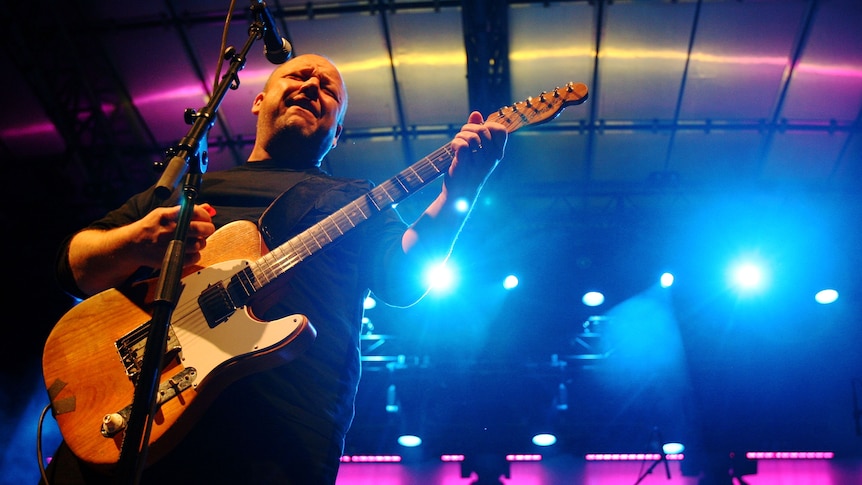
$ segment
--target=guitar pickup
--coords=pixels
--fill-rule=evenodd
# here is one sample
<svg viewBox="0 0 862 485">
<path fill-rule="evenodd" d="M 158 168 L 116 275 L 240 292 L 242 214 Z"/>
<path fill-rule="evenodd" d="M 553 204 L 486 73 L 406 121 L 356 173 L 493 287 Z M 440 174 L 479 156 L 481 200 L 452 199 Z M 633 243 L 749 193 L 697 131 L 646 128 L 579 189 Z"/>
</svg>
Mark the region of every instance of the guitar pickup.
<svg viewBox="0 0 862 485">
<path fill-rule="evenodd" d="M 234 314 L 236 307 L 229 293 L 221 282 L 209 286 L 203 290 L 198 298 L 198 303 L 202 313 L 210 328 L 214 328 L 228 319 Z"/>
</svg>

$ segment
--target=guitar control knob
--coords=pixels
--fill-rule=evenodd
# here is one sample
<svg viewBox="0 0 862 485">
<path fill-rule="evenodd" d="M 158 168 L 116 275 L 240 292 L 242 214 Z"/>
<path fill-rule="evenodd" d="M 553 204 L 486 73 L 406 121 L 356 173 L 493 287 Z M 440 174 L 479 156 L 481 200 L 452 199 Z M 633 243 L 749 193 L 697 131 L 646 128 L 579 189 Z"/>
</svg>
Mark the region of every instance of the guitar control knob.
<svg viewBox="0 0 862 485">
<path fill-rule="evenodd" d="M 126 420 L 120 413 L 112 413 L 104 416 L 101 428 L 101 432 L 102 436 L 108 438 L 112 437 L 126 428 L 127 425 Z"/>
</svg>

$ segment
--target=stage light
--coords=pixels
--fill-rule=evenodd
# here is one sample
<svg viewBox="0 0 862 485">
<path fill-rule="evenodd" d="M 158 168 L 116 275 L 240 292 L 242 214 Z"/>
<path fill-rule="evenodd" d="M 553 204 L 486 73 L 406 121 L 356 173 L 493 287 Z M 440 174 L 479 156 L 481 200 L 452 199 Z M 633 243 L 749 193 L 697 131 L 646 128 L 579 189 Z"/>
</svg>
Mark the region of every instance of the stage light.
<svg viewBox="0 0 862 485">
<path fill-rule="evenodd" d="M 685 449 L 684 445 L 681 443 L 674 442 L 671 442 L 663 444 L 662 449 L 663 453 L 667 455 L 677 455 L 682 453 Z"/>
<path fill-rule="evenodd" d="M 666 272 L 661 275 L 660 280 L 661 287 L 666 288 L 667 288 L 673 285 L 674 279 L 674 275 L 670 273 Z"/>
<path fill-rule="evenodd" d="M 507 462 L 537 462 L 542 461 L 543 458 L 541 454 L 510 454 L 505 457 Z"/>
<path fill-rule="evenodd" d="M 602 293 L 595 291 L 591 291 L 584 294 L 582 298 L 582 302 L 587 306 L 593 307 L 601 305 L 604 301 L 604 296 Z"/>
<path fill-rule="evenodd" d="M 750 261 L 737 264 L 732 268 L 730 277 L 732 285 L 742 292 L 751 293 L 761 289 L 765 286 L 767 277 L 765 270 L 761 265 Z"/>
<path fill-rule="evenodd" d="M 829 451 L 758 451 L 745 453 L 746 458 L 750 460 L 829 460 L 834 459 L 836 453 Z"/>
<path fill-rule="evenodd" d="M 366 297 L 363 303 L 363 307 L 365 310 L 372 309 L 376 307 L 377 303 L 376 299 L 370 296 Z"/>
<path fill-rule="evenodd" d="M 734 281 L 740 286 L 744 288 L 756 288 L 762 281 L 763 276 L 760 268 L 752 264 L 743 264 L 735 269 L 734 274 Z"/>
<path fill-rule="evenodd" d="M 426 271 L 426 281 L 435 292 L 443 292 L 452 287 L 455 279 L 454 272 L 451 267 L 444 262 L 436 264 Z"/>
<path fill-rule="evenodd" d="M 663 459 L 663 455 L 659 453 L 644 453 L 588 453 L 583 457 L 588 461 L 660 461 Z M 674 455 L 666 455 L 664 458 L 671 461 L 682 461 L 684 457 L 682 454 L 676 454 Z"/>
<path fill-rule="evenodd" d="M 554 445 L 557 441 L 557 437 L 553 434 L 549 433 L 540 433 L 532 436 L 532 443 L 536 445 L 536 446 L 545 447 Z"/>
<path fill-rule="evenodd" d="M 422 443 L 422 439 L 418 436 L 410 434 L 399 436 L 397 440 L 398 444 L 404 447 L 410 448 L 419 447 Z"/>
<path fill-rule="evenodd" d="M 503 286 L 506 290 L 512 289 L 518 286 L 519 282 L 518 278 L 517 277 L 513 275 L 509 275 L 504 279 Z"/>
<path fill-rule="evenodd" d="M 468 200 L 464 198 L 460 198 L 455 202 L 455 207 L 458 212 L 464 213 L 468 211 L 470 207 L 470 204 Z"/>
<path fill-rule="evenodd" d="M 821 304 L 829 304 L 834 302 L 838 300 L 839 295 L 837 291 L 833 289 L 825 289 L 816 293 L 815 297 L 815 301 Z"/>
<path fill-rule="evenodd" d="M 343 463 L 399 463 L 402 461 L 402 457 L 397 455 L 343 455 L 340 460 Z"/>
</svg>

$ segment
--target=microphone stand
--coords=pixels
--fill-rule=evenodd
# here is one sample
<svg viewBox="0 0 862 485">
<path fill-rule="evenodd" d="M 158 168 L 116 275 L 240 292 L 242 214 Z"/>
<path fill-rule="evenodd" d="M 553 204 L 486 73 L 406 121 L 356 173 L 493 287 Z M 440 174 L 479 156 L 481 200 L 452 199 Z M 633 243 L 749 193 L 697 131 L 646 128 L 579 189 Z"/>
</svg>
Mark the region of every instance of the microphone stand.
<svg viewBox="0 0 862 485">
<path fill-rule="evenodd" d="M 214 122 L 217 111 L 229 89 L 238 89 L 239 83 L 238 72 L 244 68 L 247 54 L 255 41 L 263 37 L 264 25 L 260 17 L 260 11 L 255 11 L 256 16 L 248 31 L 249 37 L 239 54 L 232 46 L 224 53 L 225 59 L 231 58 L 229 70 L 221 79 L 206 106 L 197 113 L 192 110 L 186 110 L 185 119 L 192 127 L 176 147 L 167 150 L 168 164 L 160 163 L 165 169 L 156 188 L 156 195 L 165 199 L 171 195 L 184 175 L 183 194 L 180 201 L 180 210 L 175 235 L 166 252 L 155 291 L 152 315 L 140 372 L 136 381 L 133 401 L 124 434 L 118 463 L 119 477 L 127 477 L 127 483 L 138 484 L 145 465 L 153 419 L 159 404 L 156 399 L 158 392 L 161 365 L 167 343 L 168 330 L 175 305 L 182 288 L 181 283 L 185 242 L 196 198 L 207 163 L 206 138 Z M 197 163 L 190 164 L 190 159 Z"/>
</svg>

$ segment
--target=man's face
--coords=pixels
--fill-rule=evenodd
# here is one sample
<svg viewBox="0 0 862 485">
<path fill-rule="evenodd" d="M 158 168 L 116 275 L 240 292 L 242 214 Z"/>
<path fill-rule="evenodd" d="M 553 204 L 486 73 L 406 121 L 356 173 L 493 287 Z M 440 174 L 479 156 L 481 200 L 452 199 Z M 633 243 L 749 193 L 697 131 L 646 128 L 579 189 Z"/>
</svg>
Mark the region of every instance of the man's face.
<svg viewBox="0 0 862 485">
<path fill-rule="evenodd" d="M 347 91 L 339 71 L 325 58 L 315 55 L 305 55 L 294 58 L 277 68 L 269 78 L 263 92 L 256 97 L 251 111 L 258 116 L 258 140 L 273 158 L 279 158 L 288 154 L 292 157 L 310 158 L 318 163 L 336 143 L 342 128 L 341 124 L 347 104 Z"/>
</svg>

